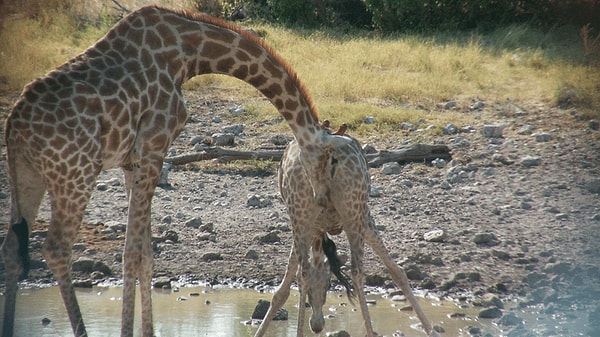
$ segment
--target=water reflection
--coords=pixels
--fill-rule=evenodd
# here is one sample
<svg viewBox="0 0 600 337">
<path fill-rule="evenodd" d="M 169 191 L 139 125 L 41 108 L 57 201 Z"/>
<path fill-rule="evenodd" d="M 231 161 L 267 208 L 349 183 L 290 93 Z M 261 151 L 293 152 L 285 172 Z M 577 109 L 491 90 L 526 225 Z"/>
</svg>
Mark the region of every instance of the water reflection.
<svg viewBox="0 0 600 337">
<path fill-rule="evenodd" d="M 176 292 L 163 290 L 154 290 L 153 295 L 155 334 L 157 337 L 214 336 L 253 336 L 258 326 L 245 324 L 259 299 L 271 299 L 272 293 L 263 294 L 249 289 L 189 287 Z M 57 287 L 41 289 L 29 289 L 21 290 L 18 297 L 16 329 L 15 336 L 71 336 L 71 329 Z M 78 290 L 77 294 L 88 332 L 90 336 L 118 336 L 120 332 L 121 300 L 122 288 L 97 288 Z M 395 302 L 378 294 L 371 294 L 368 298 L 377 302 L 370 307 L 374 328 L 380 335 L 390 336 L 401 331 L 406 336 L 425 336 L 418 327 L 418 321 L 413 312 L 400 310 L 407 302 Z M 421 298 L 423 308 L 433 322 L 446 330 L 445 336 L 468 336 L 466 326 L 479 326 L 485 331 L 497 332 L 489 322 L 481 322 L 475 319 L 476 313 L 474 309 L 460 309 L 454 303 Z M 327 316 L 325 331 L 316 336 L 326 336 L 327 332 L 344 329 L 354 336 L 364 336 L 362 317 L 359 310 L 351 305 L 347 305 L 345 296 L 341 298 L 335 293 L 330 293 L 324 312 Z M 279 337 L 295 336 L 297 317 L 297 293 L 293 292 L 285 307 L 289 312 L 289 321 L 273 322 L 269 327 L 268 336 Z M 139 327 L 140 307 L 136 305 L 136 328 Z M 51 324 L 44 327 L 41 321 L 45 318 L 51 319 Z M 304 335 L 315 336 L 307 327 Z M 136 329 L 136 336 L 140 335 L 140 330 Z"/>
</svg>

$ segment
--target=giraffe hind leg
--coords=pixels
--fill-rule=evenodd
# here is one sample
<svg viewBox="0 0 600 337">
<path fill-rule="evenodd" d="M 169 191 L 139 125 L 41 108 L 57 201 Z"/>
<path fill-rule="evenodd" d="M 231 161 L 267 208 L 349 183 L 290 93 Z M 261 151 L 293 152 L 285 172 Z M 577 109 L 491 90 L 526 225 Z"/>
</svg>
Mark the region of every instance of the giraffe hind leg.
<svg viewBox="0 0 600 337">
<path fill-rule="evenodd" d="M 388 251 L 383 242 L 377 233 L 373 223 L 370 221 L 368 225 L 366 226 L 364 234 L 365 241 L 382 260 L 390 273 L 395 284 L 400 288 L 412 306 L 426 333 L 430 336 L 439 337 L 439 334 L 433 329 L 432 325 L 426 316 L 416 298 L 412 292 L 409 281 L 404 270 L 394 262 L 390 256 Z"/>
<path fill-rule="evenodd" d="M 21 151 L 15 150 L 14 142 L 9 137 L 7 152 L 8 171 L 9 175 L 11 192 L 11 215 L 10 226 L 0 250 L 0 254 L 5 264 L 6 273 L 5 277 L 6 283 L 4 307 L 4 314 L 2 320 L 2 337 L 8 337 L 13 336 L 15 312 L 19 278 L 26 278 L 29 270 L 29 234 L 33 225 L 42 199 L 45 192 L 45 187 L 43 179 L 30 163 L 25 160 Z"/>
</svg>

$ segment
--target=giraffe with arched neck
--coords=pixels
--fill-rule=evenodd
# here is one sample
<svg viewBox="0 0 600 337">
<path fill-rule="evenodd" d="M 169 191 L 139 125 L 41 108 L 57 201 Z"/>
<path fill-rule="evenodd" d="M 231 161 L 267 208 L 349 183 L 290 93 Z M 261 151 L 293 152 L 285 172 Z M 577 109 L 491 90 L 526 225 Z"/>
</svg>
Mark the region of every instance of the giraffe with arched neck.
<svg viewBox="0 0 600 337">
<path fill-rule="evenodd" d="M 309 325 L 313 332 L 318 333 L 322 331 L 325 323 L 322 310 L 331 277 L 329 269 L 333 272 L 346 288 L 349 296 L 354 295 L 358 298 L 367 337 L 375 337 L 364 292 L 363 268 L 364 242 L 379 256 L 390 273 L 393 281 L 402 291 L 408 300 L 421 323 L 422 327 L 429 336 L 439 336 L 431 324 L 411 290 L 407 276 L 403 269 L 394 262 L 378 233 L 368 207 L 368 201 L 370 186 L 370 177 L 366 158 L 360 144 L 353 138 L 344 136 L 347 126 L 343 125 L 335 134 L 348 139 L 348 143 L 339 142 L 326 147 L 322 164 L 322 182 L 326 184 L 326 200 L 320 200 L 312 197 L 313 190 L 310 183 L 310 178 L 304 169 L 301 157 L 303 149 L 295 139 L 287 147 L 281 160 L 278 174 L 280 191 L 290 217 L 293 237 L 293 244 L 285 274 L 279 287 L 274 293 L 272 302 L 254 337 L 260 337 L 264 335 L 269 324 L 278 310 L 284 305 L 289 296 L 291 285 L 296 275 L 299 283 L 299 309 L 297 331 L 297 337 L 303 336 L 305 309 L 304 303 L 307 296 L 312 309 Z M 331 269 L 333 260 L 338 264 L 335 246 L 327 235 L 337 235 L 344 231 L 350 243 L 351 257 L 351 275 L 353 291 L 349 290 L 348 281 L 341 277 L 339 264 Z"/>
<path fill-rule="evenodd" d="M 319 174 L 324 151 L 330 144 L 346 140 L 328 134 L 318 123 L 318 116 L 310 97 L 292 69 L 268 46 L 252 34 L 223 21 L 204 14 L 172 10 L 156 6 L 148 6 L 131 13 L 116 24 L 106 35 L 85 51 L 49 73 L 27 85 L 8 116 L 5 127 L 11 198 L 11 221 L 1 248 L 1 254 L 6 266 L 6 285 L 2 337 L 12 336 L 19 278 L 27 275 L 29 268 L 28 242 L 43 195 L 48 192 L 51 208 L 50 226 L 43 247 L 43 255 L 58 284 L 75 335 L 79 337 L 87 335 L 73 286 L 70 270 L 71 251 L 98 174 L 104 169 L 122 167 L 129 204 L 123 263 L 124 282 L 121 336 L 132 336 L 136 281 L 140 284 L 142 315 L 142 336 L 153 335 L 151 289 L 153 263 L 150 218 L 151 202 L 165 155 L 170 145 L 184 127 L 187 117 L 180 86 L 193 76 L 212 73 L 231 75 L 254 86 L 271 101 L 290 126 L 303 151 L 302 160 L 314 188 L 314 198 L 325 201 L 327 192 Z"/>
</svg>

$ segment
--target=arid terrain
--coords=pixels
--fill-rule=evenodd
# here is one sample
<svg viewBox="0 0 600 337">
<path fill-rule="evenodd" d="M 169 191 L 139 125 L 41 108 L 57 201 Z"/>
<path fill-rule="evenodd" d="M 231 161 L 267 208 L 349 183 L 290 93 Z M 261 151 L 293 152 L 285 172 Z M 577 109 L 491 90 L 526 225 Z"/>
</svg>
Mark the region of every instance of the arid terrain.
<svg viewBox="0 0 600 337">
<path fill-rule="evenodd" d="M 555 317 L 584 312 L 589 318 L 586 330 L 592 337 L 600 334 L 600 163 L 598 122 L 582 119 L 576 110 L 537 105 L 517 107 L 513 105 L 475 101 L 471 107 L 441 103 L 438 113 L 443 114 L 448 108 L 471 114 L 476 123 L 446 128 L 445 134 L 435 135 L 421 131 L 429 125 L 426 120 L 391 137 L 374 134 L 360 141 L 381 150 L 416 142 L 446 144 L 451 148 L 453 161 L 404 163 L 371 169 L 372 185 L 370 208 L 381 235 L 396 261 L 408 270 L 413 286 L 438 294 L 490 306 L 494 296 L 521 306 L 538 306 L 540 315 Z M 172 166 L 168 174 L 168 185 L 156 188 L 152 214 L 155 258 L 155 277 L 216 283 L 231 283 L 239 286 L 276 285 L 282 279 L 292 239 L 287 213 L 280 198 L 274 170 L 259 170 L 256 165 L 211 164 Z M 120 277 L 127 207 L 121 172 L 117 169 L 104 172 L 100 177 L 73 253 L 77 266 L 76 278 L 83 285 L 109 279 L 117 281 Z M 196 92 L 185 92 L 190 119 L 187 128 L 172 147 L 171 156 L 194 152 L 193 139 L 222 132 L 232 111 L 244 106 L 244 102 L 204 96 Z M 10 208 L 3 124 L 17 93 L 5 93 L 0 101 L 2 150 L 0 157 L 0 241 L 6 234 Z M 48 203 L 43 203 L 30 246 L 34 268 L 27 283 L 50 283 L 53 278 L 39 253 L 50 216 Z M 367 248 L 365 265 L 368 283 L 373 286 L 392 287 L 391 280 L 382 263 Z M 266 143 L 277 134 L 261 134 L 258 125 L 247 125 L 235 137 L 236 149 L 247 149 L 244 144 Z M 519 321 L 498 319 L 513 336 L 569 336 L 569 332 L 548 330 L 535 333 L 519 326 Z M 349 256 L 349 248 L 343 234 L 334 237 L 343 258 Z M 4 282 L 4 265 L 0 263 L 0 285 Z M 515 317 L 505 309 L 503 317 Z M 275 114 L 269 123 L 280 122 Z"/>
</svg>

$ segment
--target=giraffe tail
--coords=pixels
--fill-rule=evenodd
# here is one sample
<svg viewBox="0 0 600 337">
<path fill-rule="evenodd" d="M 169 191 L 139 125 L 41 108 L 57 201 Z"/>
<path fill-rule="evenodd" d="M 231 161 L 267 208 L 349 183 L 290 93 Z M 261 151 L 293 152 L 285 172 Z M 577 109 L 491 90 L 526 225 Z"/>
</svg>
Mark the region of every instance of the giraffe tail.
<svg viewBox="0 0 600 337">
<path fill-rule="evenodd" d="M 329 238 L 327 234 L 324 234 L 322 242 L 323 250 L 328 260 L 328 262 L 331 272 L 335 275 L 339 282 L 343 285 L 346 290 L 347 296 L 351 303 L 353 303 L 353 301 L 356 297 L 356 295 L 351 284 L 350 278 L 344 273 L 341 269 L 342 264 L 337 254 L 337 250 L 334 241 Z"/>
</svg>

